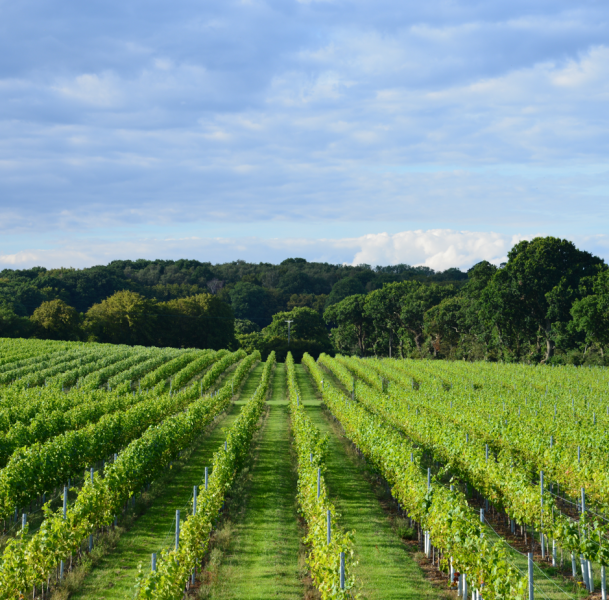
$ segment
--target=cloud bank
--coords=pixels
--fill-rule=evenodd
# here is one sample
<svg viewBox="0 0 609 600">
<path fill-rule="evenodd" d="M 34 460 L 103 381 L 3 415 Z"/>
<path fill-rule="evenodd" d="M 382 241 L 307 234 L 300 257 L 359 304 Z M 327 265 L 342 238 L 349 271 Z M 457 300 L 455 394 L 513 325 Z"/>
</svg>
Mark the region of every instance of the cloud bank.
<svg viewBox="0 0 609 600">
<path fill-rule="evenodd" d="M 491 232 L 478 232 L 437 229 L 424 231 L 407 231 L 394 234 L 380 233 L 351 238 L 333 239 L 282 238 L 270 239 L 251 237 L 229 238 L 205 238 L 201 237 L 137 239 L 121 242 L 97 240 L 85 246 L 66 241 L 51 249 L 27 250 L 11 254 L 0 254 L 0 266 L 12 269 L 26 268 L 39 265 L 49 268 L 64 267 L 82 268 L 117 260 L 145 258 L 150 260 L 158 258 L 171 259 L 189 258 L 215 263 L 239 260 L 276 263 L 288 257 L 302 257 L 308 260 L 341 264 L 389 265 L 402 263 L 428 266 L 438 271 L 453 267 L 467 269 L 483 259 L 498 265 L 507 260 L 507 253 L 514 244 L 530 236 L 507 235 Z M 600 235 L 590 238 L 575 240 L 579 246 L 609 259 L 609 237 Z"/>
</svg>

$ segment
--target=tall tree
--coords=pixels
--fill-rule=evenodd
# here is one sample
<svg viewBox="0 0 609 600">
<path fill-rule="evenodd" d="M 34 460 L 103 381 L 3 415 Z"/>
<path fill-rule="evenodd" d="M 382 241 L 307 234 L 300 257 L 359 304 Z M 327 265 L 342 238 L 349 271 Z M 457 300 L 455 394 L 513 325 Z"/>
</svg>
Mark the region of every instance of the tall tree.
<svg viewBox="0 0 609 600">
<path fill-rule="evenodd" d="M 508 254 L 508 263 L 494 275 L 483 295 L 486 315 L 500 330 L 506 343 L 509 336 L 518 341 L 518 336 L 527 336 L 532 344 L 535 339 L 545 342 L 545 362 L 554 355 L 557 324 L 565 325 L 570 320 L 573 303 L 581 297 L 580 284 L 582 278 L 594 275 L 604 267 L 603 260 L 587 252 L 578 250 L 572 242 L 552 237 L 547 237 L 521 242 L 512 248 Z"/>
<path fill-rule="evenodd" d="M 352 277 L 347 277 L 337 282 L 333 287 L 326 301 L 325 307 L 327 308 L 333 304 L 337 303 L 349 296 L 357 294 L 364 294 L 366 290 L 362 282 L 358 278 Z"/>
<path fill-rule="evenodd" d="M 75 341 L 79 339 L 82 333 L 81 326 L 81 319 L 80 315 L 76 309 L 68 305 L 62 300 L 57 299 L 42 303 L 34 312 L 30 319 L 35 326 L 37 335 L 46 339 Z"/>
<path fill-rule="evenodd" d="M 411 339 L 419 352 L 422 351 L 422 344 L 424 337 L 424 317 L 427 310 L 440 303 L 443 299 L 455 295 L 455 288 L 451 285 L 443 286 L 436 284 L 424 284 L 418 281 L 405 281 L 385 285 L 382 289 L 370 293 L 366 299 L 366 313 L 372 318 L 377 330 L 377 338 L 383 333 L 389 333 L 389 355 L 391 356 L 393 339 L 397 336 L 401 350 L 404 339 Z"/>
<path fill-rule="evenodd" d="M 235 318 L 251 320 L 262 327 L 270 323 L 276 308 L 276 302 L 274 296 L 266 289 L 260 286 L 250 282 L 239 282 L 228 292 Z"/>
<path fill-rule="evenodd" d="M 128 291 L 120 291 L 99 303 L 92 306 L 86 314 L 85 328 L 94 339 L 98 341 L 118 344 L 145 345 L 153 343 L 156 324 L 156 303 L 134 292 Z"/>
<path fill-rule="evenodd" d="M 157 343 L 164 346 L 219 349 L 224 348 L 232 348 L 236 346 L 234 331 L 234 316 L 231 307 L 212 294 L 200 294 L 191 297 L 171 300 L 157 305 L 158 316 Z"/>
<path fill-rule="evenodd" d="M 576 330 L 586 332 L 586 343 L 596 343 L 604 357 L 604 350 L 609 344 L 609 270 L 604 270 L 595 277 L 588 279 L 587 283 L 591 285 L 593 293 L 576 300 L 570 310 L 573 317 L 573 325 Z M 583 294 L 588 291 L 584 289 Z"/>
<path fill-rule="evenodd" d="M 18 315 L 9 304 L 2 302 L 0 305 L 0 337 L 9 337 L 13 338 L 18 337 L 28 337 L 32 331 L 33 325 L 31 321 L 26 317 Z"/>
<path fill-rule="evenodd" d="M 461 326 L 463 303 L 463 297 L 449 297 L 427 310 L 424 315 L 424 333 L 430 337 L 434 355 L 437 356 L 439 352 L 443 352 L 446 348 L 450 349 L 458 346 L 460 340 L 463 332 Z"/>
<path fill-rule="evenodd" d="M 324 313 L 324 320 L 330 325 L 335 325 L 332 334 L 333 341 L 338 350 L 345 352 L 350 352 L 353 346 L 357 346 L 360 356 L 366 356 L 368 352 L 369 338 L 373 335 L 374 329 L 373 319 L 365 311 L 366 296 L 362 294 L 356 294 L 348 297 L 336 304 L 331 305 Z"/>
<path fill-rule="evenodd" d="M 375 330 L 375 336 L 378 341 L 387 337 L 387 347 L 389 356 L 391 357 L 394 337 L 398 339 L 401 347 L 403 342 L 400 333 L 404 331 L 404 325 L 401 314 L 402 310 L 402 299 L 412 287 L 421 285 L 417 282 L 397 282 L 384 285 L 382 289 L 376 290 L 366 296 L 364 314 L 372 320 Z"/>
<path fill-rule="evenodd" d="M 418 351 L 422 351 L 422 343 L 425 337 L 425 315 L 429 310 L 438 305 L 445 299 L 450 298 L 456 294 L 456 290 L 453 285 L 448 285 L 444 286 L 434 283 L 426 285 L 415 282 L 409 282 L 409 291 L 404 296 L 402 300 L 401 320 L 403 324 L 403 328 L 412 336 Z M 435 347 L 433 352 L 437 354 Z"/>
<path fill-rule="evenodd" d="M 277 313 L 273 316 L 272 323 L 262 331 L 266 337 L 273 337 L 288 338 L 288 325 L 287 320 L 292 321 L 290 324 L 290 338 L 296 340 L 316 340 L 329 345 L 329 338 L 328 333 L 321 316 L 317 311 L 307 307 L 297 307 L 290 311 Z"/>
</svg>

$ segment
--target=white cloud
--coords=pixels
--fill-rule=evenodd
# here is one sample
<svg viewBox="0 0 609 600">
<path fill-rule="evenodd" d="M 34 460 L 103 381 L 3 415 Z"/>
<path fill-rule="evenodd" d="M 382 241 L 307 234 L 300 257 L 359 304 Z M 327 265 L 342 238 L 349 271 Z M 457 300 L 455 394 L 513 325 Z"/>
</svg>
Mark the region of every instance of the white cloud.
<svg viewBox="0 0 609 600">
<path fill-rule="evenodd" d="M 386 233 L 370 234 L 356 239 L 361 248 L 353 259 L 352 264 L 366 264 L 379 265 L 404 263 L 427 266 L 436 270 L 444 270 L 451 267 L 468 268 L 483 259 L 496 264 L 507 261 L 507 251 L 524 237 L 519 235 L 510 236 L 492 232 L 458 231 L 447 229 L 424 230 L 399 232 L 391 235 Z"/>
</svg>

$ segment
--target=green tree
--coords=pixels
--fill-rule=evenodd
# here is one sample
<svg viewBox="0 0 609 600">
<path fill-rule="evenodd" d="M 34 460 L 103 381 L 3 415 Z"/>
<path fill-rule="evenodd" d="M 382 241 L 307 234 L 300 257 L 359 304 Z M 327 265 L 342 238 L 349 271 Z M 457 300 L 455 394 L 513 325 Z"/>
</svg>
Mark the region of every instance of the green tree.
<svg viewBox="0 0 609 600">
<path fill-rule="evenodd" d="M 68 305 L 62 300 L 57 299 L 42 303 L 34 312 L 30 319 L 34 325 L 36 333 L 41 337 L 48 339 L 73 341 L 80 339 L 82 332 L 80 315 L 76 309 Z"/>
<path fill-rule="evenodd" d="M 288 320 L 293 321 L 290 325 L 290 338 L 294 340 L 314 340 L 329 345 L 329 338 L 328 333 L 321 316 L 317 311 L 307 307 L 297 307 L 290 311 L 277 313 L 273 316 L 271 324 L 262 331 L 266 337 L 273 337 L 288 338 Z"/>
<path fill-rule="evenodd" d="M 328 295 L 324 294 L 314 295 L 316 294 L 292 294 L 287 303 L 287 309 L 290 310 L 296 307 L 308 307 L 313 309 L 323 315 L 324 307 L 328 297 Z"/>
<path fill-rule="evenodd" d="M 363 283 L 358 279 L 354 277 L 348 277 L 340 280 L 334 285 L 326 301 L 325 307 L 327 308 L 332 305 L 337 303 L 349 296 L 359 294 L 365 294 L 366 291 Z"/>
<path fill-rule="evenodd" d="M 0 337 L 8 337 L 12 338 L 21 337 L 25 338 L 29 336 L 33 328 L 32 322 L 26 317 L 18 315 L 8 303 L 0 303 Z"/>
<path fill-rule="evenodd" d="M 571 320 L 571 310 L 573 303 L 581 297 L 580 283 L 583 278 L 595 275 L 604 265 L 603 260 L 587 252 L 578 250 L 572 242 L 552 237 L 546 237 L 521 242 L 512 248 L 508 254 L 508 264 L 496 273 L 482 295 L 485 317 L 497 327 L 503 343 L 519 345 L 523 340 L 535 344 L 541 351 L 541 343 L 545 341 L 545 355 L 543 362 L 548 361 L 554 353 L 557 331 Z"/>
<path fill-rule="evenodd" d="M 265 339 L 263 334 L 259 331 L 253 331 L 253 332 L 241 334 L 236 334 L 236 338 L 240 348 L 241 348 L 249 354 L 258 349 L 262 353 L 264 349 L 264 343 Z"/>
<path fill-rule="evenodd" d="M 482 309 L 483 305 L 481 299 L 483 293 L 497 271 L 497 267 L 487 261 L 481 261 L 467 271 L 468 280 L 455 302 L 459 303 L 459 312 L 452 315 L 448 314 L 438 315 L 440 319 L 440 325 L 451 328 L 457 327 L 459 332 L 459 344 L 458 353 L 463 357 L 475 360 L 489 357 L 489 351 L 495 339 L 493 335 L 493 325 L 485 317 Z M 455 308 L 454 304 L 450 304 L 451 312 Z M 446 328 L 443 334 L 448 335 Z"/>
<path fill-rule="evenodd" d="M 402 308 L 400 317 L 403 324 L 403 329 L 408 332 L 414 341 L 414 342 L 419 353 L 422 349 L 422 345 L 425 335 L 425 315 L 429 310 L 438 305 L 444 300 L 455 295 L 456 291 L 453 285 L 448 285 L 444 286 L 434 283 L 426 285 L 415 282 L 407 282 L 408 293 L 402 297 Z M 434 352 L 436 355 L 439 348 L 434 347 Z"/>
<path fill-rule="evenodd" d="M 261 327 L 269 324 L 276 307 L 276 301 L 274 296 L 269 291 L 262 287 L 249 282 L 238 282 L 228 293 L 235 318 L 246 319 L 255 322 Z"/>
<path fill-rule="evenodd" d="M 457 347 L 463 333 L 461 327 L 463 303 L 463 297 L 449 297 L 427 310 L 424 315 L 424 333 L 430 337 L 435 357 L 438 353 L 447 354 L 452 349 Z"/>
<path fill-rule="evenodd" d="M 277 286 L 280 291 L 286 295 L 303 294 L 320 294 L 329 291 L 329 287 L 324 279 L 317 277 L 313 277 L 301 271 L 290 271 L 281 276 Z"/>
<path fill-rule="evenodd" d="M 91 338 L 101 342 L 135 345 L 147 345 L 154 342 L 157 319 L 156 303 L 134 292 L 128 291 L 120 291 L 99 303 L 94 305 L 87 311 L 84 326 Z"/>
<path fill-rule="evenodd" d="M 402 298 L 407 294 L 411 284 L 418 286 L 419 282 L 394 282 L 396 283 L 385 284 L 382 289 L 376 290 L 366 296 L 365 301 L 364 314 L 371 319 L 375 329 L 375 353 L 385 354 L 379 347 L 379 343 L 387 343 L 388 354 L 391 358 L 394 337 L 399 340 L 400 352 L 402 352 L 403 340 L 400 335 L 404 330 L 404 324 L 401 317 L 402 307 Z"/>
<path fill-rule="evenodd" d="M 387 284 L 381 289 L 370 293 L 366 298 L 365 307 L 365 313 L 372 319 L 377 331 L 377 338 L 382 339 L 383 334 L 388 335 L 389 347 L 389 356 L 391 356 L 394 336 L 398 338 L 401 352 L 403 351 L 403 342 L 410 339 L 421 353 L 424 336 L 424 319 L 426 311 L 438 304 L 445 298 L 453 296 L 456 291 L 452 285 L 424 284 L 415 280 Z"/>
<path fill-rule="evenodd" d="M 246 319 L 235 319 L 235 335 L 243 335 L 258 332 L 262 329 L 255 323 Z"/>
<path fill-rule="evenodd" d="M 352 347 L 357 347 L 361 356 L 367 356 L 369 340 L 374 335 L 374 325 L 373 320 L 365 310 L 366 295 L 357 294 L 348 297 L 326 309 L 324 313 L 324 320 L 330 325 L 336 325 L 332 332 L 332 339 L 337 349 L 343 352 L 351 352 Z"/>
<path fill-rule="evenodd" d="M 604 349 L 609 343 L 609 271 L 605 270 L 587 281 L 592 284 L 592 294 L 583 297 L 574 302 L 571 311 L 573 318 L 573 326 L 576 330 L 585 332 L 587 343 L 597 344 L 604 358 Z M 582 293 L 586 293 L 585 287 Z"/>
<path fill-rule="evenodd" d="M 176 299 L 157 304 L 156 308 L 158 313 L 156 334 L 158 344 L 163 346 L 219 349 L 237 347 L 234 331 L 234 317 L 231 307 L 212 294 L 205 293 L 185 298 Z"/>
<path fill-rule="evenodd" d="M 464 294 L 470 298 L 475 300 L 479 300 L 484 290 L 488 286 L 498 269 L 496 266 L 486 261 L 481 261 L 473 266 L 468 272 L 468 280 L 464 288 Z"/>
</svg>

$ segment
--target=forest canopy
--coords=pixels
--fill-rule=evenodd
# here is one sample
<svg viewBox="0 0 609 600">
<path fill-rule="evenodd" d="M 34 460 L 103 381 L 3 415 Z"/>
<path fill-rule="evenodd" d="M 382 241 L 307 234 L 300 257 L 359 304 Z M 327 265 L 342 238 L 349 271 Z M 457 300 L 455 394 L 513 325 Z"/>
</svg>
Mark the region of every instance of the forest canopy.
<svg viewBox="0 0 609 600">
<path fill-rule="evenodd" d="M 95 340 L 103 342 L 165 346 L 260 349 L 264 354 L 274 350 L 280 355 L 287 351 L 287 321 L 291 319 L 290 346 L 297 354 L 307 351 L 438 358 L 538 362 L 551 364 L 562 362 L 604 364 L 609 335 L 609 273 L 603 260 L 575 247 L 570 241 L 549 237 L 520 242 L 510 250 L 507 262 L 499 266 L 483 261 L 464 272 L 455 268 L 439 272 L 424 266 L 397 265 L 372 267 L 309 262 L 301 258 L 288 258 L 278 265 L 240 261 L 215 265 L 194 260 L 117 261 L 85 269 L 6 269 L 0 272 L 0 336 Z"/>
</svg>

